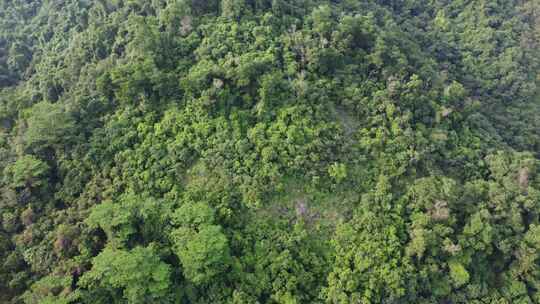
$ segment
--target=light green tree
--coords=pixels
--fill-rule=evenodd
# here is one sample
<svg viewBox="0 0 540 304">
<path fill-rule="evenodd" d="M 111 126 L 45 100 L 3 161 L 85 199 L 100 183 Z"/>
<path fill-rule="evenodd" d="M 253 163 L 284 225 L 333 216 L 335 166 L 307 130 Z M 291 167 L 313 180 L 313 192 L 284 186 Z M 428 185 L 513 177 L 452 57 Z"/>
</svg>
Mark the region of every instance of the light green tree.
<svg viewBox="0 0 540 304">
<path fill-rule="evenodd" d="M 92 260 L 92 269 L 81 277 L 79 285 L 89 290 L 89 293 L 85 296 L 90 300 L 98 295 L 109 297 L 115 303 L 126 301 L 131 304 L 156 303 L 165 302 L 170 291 L 171 283 L 170 279 L 171 267 L 167 264 L 161 261 L 159 257 L 151 247 L 137 247 L 131 250 L 127 250 L 115 249 L 111 247 L 106 247 L 101 253 Z"/>
</svg>

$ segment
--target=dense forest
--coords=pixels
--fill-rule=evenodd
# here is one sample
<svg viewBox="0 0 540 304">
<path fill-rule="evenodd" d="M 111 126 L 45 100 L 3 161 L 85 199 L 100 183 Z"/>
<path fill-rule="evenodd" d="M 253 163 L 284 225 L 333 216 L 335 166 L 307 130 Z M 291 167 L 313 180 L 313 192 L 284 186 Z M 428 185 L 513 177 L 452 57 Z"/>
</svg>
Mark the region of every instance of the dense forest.
<svg viewBox="0 0 540 304">
<path fill-rule="evenodd" d="M 335 304 L 459 303 L 540 304 L 540 0 L 0 0 L 0 304 L 128 303 Z"/>
</svg>

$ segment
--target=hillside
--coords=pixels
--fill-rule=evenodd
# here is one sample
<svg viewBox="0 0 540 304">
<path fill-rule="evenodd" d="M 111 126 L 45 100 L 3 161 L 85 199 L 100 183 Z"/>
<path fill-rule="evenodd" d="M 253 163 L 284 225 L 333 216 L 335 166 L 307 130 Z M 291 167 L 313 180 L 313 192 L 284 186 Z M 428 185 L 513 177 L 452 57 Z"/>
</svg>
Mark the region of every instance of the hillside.
<svg viewBox="0 0 540 304">
<path fill-rule="evenodd" d="M 461 303 L 540 304 L 540 2 L 536 0 L 151 0 L 0 0 L 0 304 L 208 303 L 287 304 L 315 303 L 342 304 Z"/>
</svg>

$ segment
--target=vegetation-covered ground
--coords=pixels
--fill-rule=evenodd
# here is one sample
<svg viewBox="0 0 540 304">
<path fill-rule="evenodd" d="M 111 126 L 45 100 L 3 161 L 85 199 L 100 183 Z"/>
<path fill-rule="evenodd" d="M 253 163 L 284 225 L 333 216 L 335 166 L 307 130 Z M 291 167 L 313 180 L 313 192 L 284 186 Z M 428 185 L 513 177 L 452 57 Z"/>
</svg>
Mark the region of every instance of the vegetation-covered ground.
<svg viewBox="0 0 540 304">
<path fill-rule="evenodd" d="M 332 304 L 427 303 L 540 303 L 540 2 L 536 0 L 151 0 L 0 0 L 0 303 L 146 303 L 327 303 Z"/>
</svg>

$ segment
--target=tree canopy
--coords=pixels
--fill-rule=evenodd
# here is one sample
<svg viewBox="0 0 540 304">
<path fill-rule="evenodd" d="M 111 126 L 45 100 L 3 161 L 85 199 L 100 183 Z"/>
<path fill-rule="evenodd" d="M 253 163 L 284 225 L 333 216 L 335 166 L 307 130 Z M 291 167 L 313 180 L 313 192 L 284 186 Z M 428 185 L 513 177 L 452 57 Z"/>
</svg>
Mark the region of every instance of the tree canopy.
<svg viewBox="0 0 540 304">
<path fill-rule="evenodd" d="M 540 4 L 535 0 L 399 0 L 210 0 L 0 0 L 0 303 L 19 304 L 197 303 L 340 304 L 419 303 L 540 303 Z"/>
</svg>

